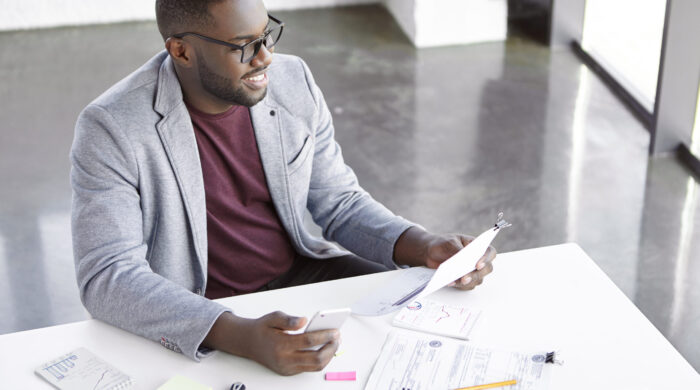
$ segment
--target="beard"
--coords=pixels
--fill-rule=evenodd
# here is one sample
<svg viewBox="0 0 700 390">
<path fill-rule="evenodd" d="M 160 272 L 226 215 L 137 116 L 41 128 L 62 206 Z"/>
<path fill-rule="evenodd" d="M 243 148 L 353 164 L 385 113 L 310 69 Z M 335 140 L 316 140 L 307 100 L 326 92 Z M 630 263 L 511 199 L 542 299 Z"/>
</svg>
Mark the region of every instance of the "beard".
<svg viewBox="0 0 700 390">
<path fill-rule="evenodd" d="M 198 55 L 198 61 L 197 61 L 200 80 L 205 91 L 222 100 L 236 105 L 240 105 L 248 107 L 252 107 L 260 101 L 266 96 L 267 88 L 259 92 L 260 94 L 257 96 L 247 92 L 242 84 L 237 87 L 234 87 L 232 80 L 217 74 L 212 71 L 207 65 L 203 55 Z"/>
</svg>

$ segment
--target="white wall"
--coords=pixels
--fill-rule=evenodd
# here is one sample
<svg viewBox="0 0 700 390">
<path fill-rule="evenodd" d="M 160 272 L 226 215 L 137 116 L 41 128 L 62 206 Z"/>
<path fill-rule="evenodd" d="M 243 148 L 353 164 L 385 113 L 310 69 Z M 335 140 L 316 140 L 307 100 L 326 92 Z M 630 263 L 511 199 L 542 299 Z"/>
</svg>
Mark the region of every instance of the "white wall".
<svg viewBox="0 0 700 390">
<path fill-rule="evenodd" d="M 416 47 L 426 47 L 492 41 L 505 39 L 507 18 L 507 0 L 264 0 L 269 10 L 287 10 L 292 9 L 375 3 L 384 3 Z M 15 30 L 75 25 L 93 24 L 155 19 L 154 1 L 138 0 L 0 0 L 0 30 Z"/>
<path fill-rule="evenodd" d="M 151 20 L 155 18 L 154 1 L 134 0 L 0 0 L 0 30 L 12 30 L 51 27 L 70 25 L 94 24 L 135 20 Z"/>
<path fill-rule="evenodd" d="M 491 41 L 497 41 L 505 39 L 507 30 L 507 0 L 415 0 L 416 4 L 415 12 L 417 29 L 414 43 L 416 47 L 424 47 L 473 43 Z"/>
<path fill-rule="evenodd" d="M 14 30 L 53 27 L 71 25 L 79 25 L 155 19 L 154 1 L 138 0 L 0 0 L 0 30 Z M 379 0 L 264 0 L 267 7 L 272 10 L 324 7 L 355 4 L 377 3 Z"/>
<path fill-rule="evenodd" d="M 507 28 L 507 0 L 385 0 L 387 7 L 392 13 L 406 34 L 412 41 L 417 48 L 502 40 L 506 38 Z"/>
<path fill-rule="evenodd" d="M 381 0 L 263 0 L 267 8 L 271 10 L 287 10 L 305 8 L 332 7 L 337 6 L 376 3 L 381 2 Z"/>
<path fill-rule="evenodd" d="M 385 5 L 392 14 L 406 35 L 413 41 L 416 34 L 416 8 L 414 0 L 385 0 Z"/>
</svg>

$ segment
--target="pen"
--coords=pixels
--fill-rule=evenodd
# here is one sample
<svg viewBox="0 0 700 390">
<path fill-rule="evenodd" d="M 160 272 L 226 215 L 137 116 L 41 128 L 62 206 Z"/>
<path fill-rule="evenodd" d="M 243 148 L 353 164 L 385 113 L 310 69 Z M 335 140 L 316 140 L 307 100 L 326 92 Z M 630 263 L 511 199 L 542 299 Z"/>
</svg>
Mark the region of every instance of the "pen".
<svg viewBox="0 0 700 390">
<path fill-rule="evenodd" d="M 518 382 L 515 380 L 511 380 L 507 381 L 499 382 L 496 383 L 486 384 L 471 386 L 455 389 L 453 390 L 476 390 L 489 389 L 499 387 L 507 386 L 516 384 Z"/>
<path fill-rule="evenodd" d="M 403 297 L 393 304 L 392 306 L 396 306 L 401 305 L 405 303 L 410 299 L 416 296 L 426 288 L 429 282 L 425 282 L 425 283 Z"/>
</svg>

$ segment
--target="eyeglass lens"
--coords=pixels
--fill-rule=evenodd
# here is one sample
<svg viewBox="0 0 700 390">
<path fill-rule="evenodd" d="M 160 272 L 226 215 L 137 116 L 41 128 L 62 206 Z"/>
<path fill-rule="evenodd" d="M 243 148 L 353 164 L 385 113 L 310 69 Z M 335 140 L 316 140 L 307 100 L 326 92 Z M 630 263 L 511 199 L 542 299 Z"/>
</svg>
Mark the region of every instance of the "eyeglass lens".
<svg viewBox="0 0 700 390">
<path fill-rule="evenodd" d="M 282 30 L 281 26 L 277 26 L 277 27 L 267 33 L 265 36 L 258 39 L 250 44 L 246 45 L 243 51 L 242 56 L 242 63 L 246 63 L 250 61 L 258 54 L 260 49 L 263 44 L 269 49 L 273 47 L 277 42 L 281 36 Z"/>
</svg>

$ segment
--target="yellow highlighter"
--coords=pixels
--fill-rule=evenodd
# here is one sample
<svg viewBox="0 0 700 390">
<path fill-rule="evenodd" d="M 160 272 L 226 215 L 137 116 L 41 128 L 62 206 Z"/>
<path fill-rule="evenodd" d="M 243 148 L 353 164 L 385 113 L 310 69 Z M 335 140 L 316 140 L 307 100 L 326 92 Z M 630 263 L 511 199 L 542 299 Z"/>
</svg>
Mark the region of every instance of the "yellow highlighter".
<svg viewBox="0 0 700 390">
<path fill-rule="evenodd" d="M 517 381 L 515 380 L 508 380 L 510 381 L 506 381 L 494 383 L 478 385 L 466 387 L 455 389 L 453 390 L 478 390 L 495 388 L 513 385 L 517 383 Z"/>
</svg>

